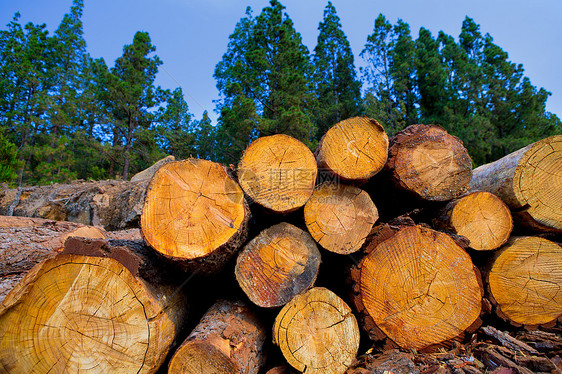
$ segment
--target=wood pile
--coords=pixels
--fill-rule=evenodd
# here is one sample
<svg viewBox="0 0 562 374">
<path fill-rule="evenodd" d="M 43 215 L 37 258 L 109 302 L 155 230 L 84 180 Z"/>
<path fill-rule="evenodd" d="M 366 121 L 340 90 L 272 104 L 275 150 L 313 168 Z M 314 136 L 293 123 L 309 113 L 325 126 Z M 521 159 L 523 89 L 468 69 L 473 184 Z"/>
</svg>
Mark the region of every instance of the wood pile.
<svg viewBox="0 0 562 374">
<path fill-rule="evenodd" d="M 168 158 L 130 181 L 86 182 L 0 191 L 0 280 L 0 373 L 83 373 L 348 373 L 562 373 L 562 163 L 562 136 L 549 137 L 475 170 L 461 141 L 436 125 L 412 125 L 389 139 L 382 126 L 372 119 L 356 117 L 337 123 L 325 134 L 314 153 L 297 140 L 283 134 L 259 138 L 249 145 L 236 168 L 193 158 L 177 161 Z"/>
</svg>

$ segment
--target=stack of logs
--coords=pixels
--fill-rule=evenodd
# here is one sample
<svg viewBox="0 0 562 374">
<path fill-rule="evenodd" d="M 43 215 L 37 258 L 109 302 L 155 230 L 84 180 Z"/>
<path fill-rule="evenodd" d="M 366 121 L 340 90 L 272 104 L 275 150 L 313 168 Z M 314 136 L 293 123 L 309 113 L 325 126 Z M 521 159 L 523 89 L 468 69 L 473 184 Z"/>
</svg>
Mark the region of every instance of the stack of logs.
<svg viewBox="0 0 562 374">
<path fill-rule="evenodd" d="M 562 344 L 557 323 L 562 314 L 562 248 L 557 242 L 562 231 L 562 136 L 549 137 L 475 170 L 461 141 L 436 125 L 411 125 L 389 140 L 382 126 L 373 119 L 358 116 L 336 124 L 324 135 L 314 155 L 302 142 L 283 134 L 257 138 L 245 151 L 236 169 L 202 159 L 168 160 L 130 182 L 105 182 L 0 191 L 0 213 L 11 216 L 0 216 L 0 372 L 19 373 L 288 373 L 295 371 L 306 373 L 497 373 L 560 372 Z M 12 213 L 35 218 L 12 217 Z"/>
</svg>

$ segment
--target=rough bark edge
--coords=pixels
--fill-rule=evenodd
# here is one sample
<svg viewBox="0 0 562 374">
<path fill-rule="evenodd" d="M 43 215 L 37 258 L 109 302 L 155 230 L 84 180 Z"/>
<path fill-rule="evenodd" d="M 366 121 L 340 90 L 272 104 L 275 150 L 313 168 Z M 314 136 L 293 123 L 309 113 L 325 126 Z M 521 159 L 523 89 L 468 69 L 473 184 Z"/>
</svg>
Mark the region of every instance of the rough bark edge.
<svg viewBox="0 0 562 374">
<path fill-rule="evenodd" d="M 145 244 L 151 248 L 157 255 L 175 263 L 184 271 L 209 276 L 219 271 L 231 260 L 233 256 L 242 246 L 247 241 L 249 230 L 249 222 L 251 218 L 251 213 L 246 195 L 242 188 L 240 187 L 244 195 L 243 199 L 244 217 L 239 229 L 228 241 L 205 256 L 191 259 L 182 258 L 168 255 L 160 252 L 150 245 L 141 227 L 140 234 Z M 231 169 L 219 163 L 229 178 L 239 185 L 238 181 Z M 153 180 L 150 180 L 144 196 L 145 205 L 149 190 L 153 188 Z M 170 163 L 184 162 L 182 161 L 171 161 Z"/>
<path fill-rule="evenodd" d="M 419 144 L 423 141 L 417 138 L 431 128 L 436 128 L 443 131 L 443 136 L 447 135 L 453 140 L 457 142 L 461 147 L 465 149 L 465 155 L 462 156 L 468 158 L 468 164 L 472 165 L 472 161 L 461 139 L 449 133 L 441 126 L 433 124 L 429 125 L 423 124 L 415 124 L 407 127 L 394 135 L 389 142 L 389 153 L 386 165 L 383 170 L 397 188 L 408 193 L 409 194 L 425 201 L 447 201 L 458 197 L 465 193 L 469 190 L 469 184 L 455 193 L 452 197 L 445 199 L 429 199 L 410 189 L 397 175 L 395 171 L 396 160 L 399 149 L 398 144 Z"/>
<path fill-rule="evenodd" d="M 408 216 L 401 216 L 389 222 L 376 225 L 370 234 L 362 250 L 360 259 L 349 269 L 350 297 L 357 313 L 357 318 L 360 326 L 367 334 L 370 340 L 382 343 L 385 350 L 392 349 L 401 349 L 399 345 L 386 335 L 377 325 L 364 306 L 359 288 L 361 273 L 361 260 L 374 250 L 378 245 L 387 240 L 390 239 L 402 229 L 408 227 L 418 225 Z M 419 349 L 417 351 L 429 353 L 435 352 L 443 348 L 450 348 L 453 344 L 462 342 L 466 337 L 466 335 L 474 333 L 482 324 L 482 317 L 490 312 L 489 302 L 485 297 L 485 292 L 484 285 L 480 269 L 473 264 L 473 268 L 478 282 L 482 298 L 482 302 L 480 316 L 468 327 L 459 335 L 448 340 Z M 455 237 L 446 233 L 461 249 L 466 250 L 466 242 L 462 242 L 464 237 Z"/>
</svg>

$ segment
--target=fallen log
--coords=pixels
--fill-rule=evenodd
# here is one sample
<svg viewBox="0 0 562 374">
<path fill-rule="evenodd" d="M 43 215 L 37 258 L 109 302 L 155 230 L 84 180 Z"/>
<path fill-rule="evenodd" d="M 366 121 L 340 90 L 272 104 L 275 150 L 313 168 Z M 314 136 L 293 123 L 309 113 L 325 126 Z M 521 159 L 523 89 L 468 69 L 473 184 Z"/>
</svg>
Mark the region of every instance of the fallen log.
<svg viewBox="0 0 562 374">
<path fill-rule="evenodd" d="M 397 133 L 390 141 L 389 155 L 386 169 L 397 188 L 407 191 L 424 200 L 433 201 L 447 201 L 460 196 L 467 191 L 472 174 L 472 163 L 469 155 L 461 140 L 447 133 L 443 128 L 433 125 L 412 125 Z"/>
<path fill-rule="evenodd" d="M 315 242 L 308 233 L 288 223 L 280 223 L 263 231 L 255 238 L 248 243 L 238 256 L 235 271 L 237 281 L 244 292 L 253 303 L 261 307 L 276 307 L 284 305 L 296 295 L 312 287 L 317 276 L 321 258 Z"/>
<path fill-rule="evenodd" d="M 359 331 L 356 319 L 347 304 L 332 292 L 325 288 L 318 287 L 296 296 L 282 308 L 275 320 L 273 331 L 273 343 L 279 346 L 283 355 L 289 364 L 299 371 L 311 374 L 343 374 L 355 358 L 359 347 Z"/>
<path fill-rule="evenodd" d="M 512 153 L 494 162 L 476 168 L 473 172 L 473 178 L 470 185 L 471 189 L 491 192 L 501 198 L 510 208 L 516 221 L 525 226 L 535 230 L 542 231 L 562 232 L 562 135 L 556 135 L 539 141 Z"/>
<path fill-rule="evenodd" d="M 183 161 L 171 162 L 164 165 L 156 172 L 148 187 L 145 203 L 141 218 L 141 232 L 147 243 L 164 256 L 175 261 L 186 269 L 207 273 L 212 273 L 224 265 L 245 241 L 247 234 L 247 226 L 250 214 L 242 189 L 229 175 L 222 165 L 210 161 L 197 159 L 190 159 Z"/>
<path fill-rule="evenodd" d="M 304 205 L 313 192 L 317 174 L 316 161 L 311 151 L 303 143 L 287 135 L 278 134 L 259 138 L 252 142 L 244 152 L 238 166 L 238 178 L 240 185 L 251 201 L 256 203 L 275 213 L 285 214 L 296 210 Z"/>
<path fill-rule="evenodd" d="M 108 180 L 91 182 L 77 181 L 71 184 L 56 184 L 45 186 L 23 187 L 19 189 L 4 189 L 0 191 L 0 215 L 9 215 L 10 206 L 14 207 L 12 215 L 74 222 L 94 226 L 100 226 L 109 231 L 138 227 L 148 181 L 131 182 L 125 181 Z"/>
<path fill-rule="evenodd" d="M 552 323 L 562 316 L 562 269 L 560 265 L 562 261 L 562 247 L 558 244 L 543 238 L 535 237 L 514 237 L 503 247 L 502 247 L 490 262 L 487 277 L 490 293 L 490 299 L 497 307 L 497 315 L 517 325 L 534 326 Z"/>
<path fill-rule="evenodd" d="M 499 198 L 492 194 L 487 192 L 473 192 L 449 202 L 441 211 L 436 218 L 436 226 L 440 229 L 445 230 L 466 237 L 469 241 L 470 247 L 476 250 L 493 250 L 498 248 L 508 240 L 513 228 L 513 221 L 509 210 L 505 204 Z"/>
<path fill-rule="evenodd" d="M 203 374 L 212 374 L 216 373 L 231 374 L 257 374 L 264 363 L 265 357 L 262 348 L 266 338 L 265 330 L 247 306 L 240 302 L 218 301 L 210 308 L 171 359 L 168 373 Z"/>
<path fill-rule="evenodd" d="M 164 280 L 161 274 L 170 274 L 167 268 L 156 268 L 158 261 L 146 247 L 113 246 L 101 240 L 87 241 L 69 238 L 62 254 L 37 264 L 8 295 L 0 306 L 0 369 L 9 373 L 52 372 L 76 372 L 87 371 L 121 373 L 155 373 L 164 360 L 184 321 L 186 308 L 183 294 Z M 88 253 L 83 255 L 71 253 Z"/>
<path fill-rule="evenodd" d="M 316 152 L 319 167 L 323 171 L 327 171 L 344 180 L 351 180 L 366 181 L 379 172 L 383 167 L 387 159 L 388 147 L 388 138 L 383 128 L 376 120 L 365 117 L 355 117 L 341 121 L 328 130 L 321 139 Z"/>
<path fill-rule="evenodd" d="M 405 221 L 380 225 L 374 229 L 372 240 L 366 244 L 364 257 L 358 266 L 351 270 L 351 276 L 354 282 L 353 297 L 360 316 L 360 321 L 372 340 L 381 340 L 388 338 L 398 346 L 407 349 L 421 349 L 455 339 L 468 330 L 473 331 L 480 323 L 479 317 L 482 309 L 482 289 L 477 271 L 467 253 L 448 235 Z"/>
<path fill-rule="evenodd" d="M 0 216 L 0 303 L 7 294 L 23 277 L 33 266 L 42 261 L 55 256 L 62 251 L 66 239 L 73 236 L 103 239 L 107 236 L 103 228 L 82 225 L 76 223 L 57 221 L 36 218 Z"/>
<path fill-rule="evenodd" d="M 360 249 L 364 243 L 367 236 L 378 218 L 378 210 L 367 193 L 359 188 L 340 184 L 324 183 L 317 187 L 304 208 L 305 223 L 312 237 L 324 248 L 332 252 L 343 254 L 350 254 Z"/>
</svg>

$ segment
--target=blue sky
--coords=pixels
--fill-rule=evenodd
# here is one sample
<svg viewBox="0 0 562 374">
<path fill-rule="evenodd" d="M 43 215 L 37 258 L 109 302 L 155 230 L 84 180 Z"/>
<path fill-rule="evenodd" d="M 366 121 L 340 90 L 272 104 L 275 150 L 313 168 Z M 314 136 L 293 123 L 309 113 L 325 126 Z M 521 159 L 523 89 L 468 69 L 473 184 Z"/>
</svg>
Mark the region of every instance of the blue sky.
<svg viewBox="0 0 562 374">
<path fill-rule="evenodd" d="M 249 4 L 257 16 L 269 0 L 240 1 L 236 0 L 150 0 L 85 0 L 83 23 L 88 50 L 94 58 L 103 57 L 109 66 L 121 55 L 123 46 L 131 43 L 135 32 L 139 30 L 149 32 L 158 55 L 163 62 L 156 83 L 170 89 L 181 86 L 192 113 L 199 119 L 204 110 L 208 110 L 212 119 L 216 119 L 214 100 L 218 98 L 213 75 L 214 68 L 226 50 L 229 35 Z M 428 28 L 434 36 L 441 30 L 457 38 L 464 16 L 471 16 L 481 27 L 481 32 L 492 35 L 496 43 L 509 53 L 510 61 L 524 64 L 525 72 L 535 86 L 543 87 L 552 93 L 547 105 L 548 110 L 562 118 L 562 0 L 474 0 L 470 1 L 446 0 L 394 0 L 390 1 L 346 0 L 332 0 L 356 57 L 356 65 L 360 66 L 362 61 L 358 56 L 372 30 L 375 18 L 382 12 L 393 25 L 399 17 L 410 25 L 413 38 L 417 38 L 420 27 Z M 22 22 L 46 23 L 52 34 L 72 4 L 72 0 L 0 0 L 0 21 L 3 30 L 16 11 L 22 12 Z M 281 0 L 310 51 L 316 46 L 318 24 L 321 20 L 327 0 Z"/>
</svg>

